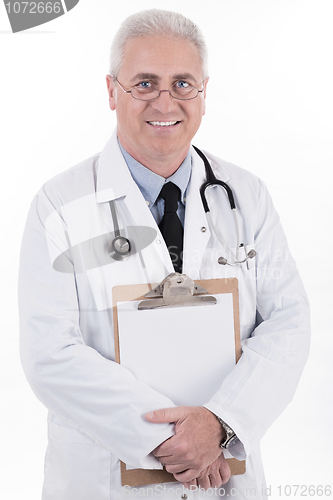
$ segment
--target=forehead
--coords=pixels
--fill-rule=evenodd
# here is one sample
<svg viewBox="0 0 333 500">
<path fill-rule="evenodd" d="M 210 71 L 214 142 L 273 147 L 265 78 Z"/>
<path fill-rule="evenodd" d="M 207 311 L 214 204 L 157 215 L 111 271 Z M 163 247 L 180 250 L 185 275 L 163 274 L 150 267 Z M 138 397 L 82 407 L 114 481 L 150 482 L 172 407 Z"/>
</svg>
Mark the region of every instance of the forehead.
<svg viewBox="0 0 333 500">
<path fill-rule="evenodd" d="M 185 40 L 174 38 L 169 38 L 153 36 L 130 39 L 126 44 L 122 64 L 119 74 L 119 78 L 126 78 L 128 82 L 134 80 L 138 75 L 149 74 L 155 75 L 161 79 L 166 77 L 173 78 L 182 75 L 190 76 L 198 82 L 202 80 L 202 70 L 198 48 L 192 43 Z"/>
</svg>

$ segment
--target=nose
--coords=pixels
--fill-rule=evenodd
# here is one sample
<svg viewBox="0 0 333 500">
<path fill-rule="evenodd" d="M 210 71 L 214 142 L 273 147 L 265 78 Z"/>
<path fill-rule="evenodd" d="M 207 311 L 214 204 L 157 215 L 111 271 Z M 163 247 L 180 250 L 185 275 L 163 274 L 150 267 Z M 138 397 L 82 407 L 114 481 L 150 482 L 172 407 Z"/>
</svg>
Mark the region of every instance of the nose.
<svg viewBox="0 0 333 500">
<path fill-rule="evenodd" d="M 166 114 L 174 110 L 177 106 L 177 101 L 171 95 L 169 90 L 161 90 L 159 96 L 153 101 L 151 103 L 152 108 L 157 110 L 165 114 Z"/>
</svg>

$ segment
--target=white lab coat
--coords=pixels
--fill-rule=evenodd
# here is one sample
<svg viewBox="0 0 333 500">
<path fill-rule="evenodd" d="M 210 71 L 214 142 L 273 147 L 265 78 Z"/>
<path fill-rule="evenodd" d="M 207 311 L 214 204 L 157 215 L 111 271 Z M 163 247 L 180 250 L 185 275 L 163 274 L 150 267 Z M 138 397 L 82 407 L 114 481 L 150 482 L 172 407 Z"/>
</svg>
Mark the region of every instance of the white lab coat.
<svg viewBox="0 0 333 500">
<path fill-rule="evenodd" d="M 151 489 L 122 489 L 120 482 L 119 459 L 138 467 L 161 467 L 150 451 L 174 433 L 172 424 L 152 424 L 145 421 L 144 414 L 153 409 L 174 406 L 171 400 L 135 379 L 131 372 L 114 362 L 112 291 L 113 285 L 161 281 L 173 268 L 164 241 L 145 201 L 131 176 L 121 153 L 115 132 L 101 153 L 60 174 L 43 186 L 32 202 L 22 242 L 19 285 L 21 342 L 21 357 L 26 376 L 35 394 L 49 410 L 48 427 L 49 444 L 46 455 L 43 500 L 116 500 L 139 495 L 160 498 L 181 498 L 181 483 L 167 483 Z M 192 149 L 192 172 L 186 199 L 183 272 L 193 279 L 237 277 L 239 281 L 242 354 L 240 361 L 211 400 L 205 406 L 225 420 L 236 432 L 241 442 L 233 452 L 237 459 L 247 458 L 247 472 L 241 476 L 233 476 L 224 489 L 235 498 L 263 499 L 264 478 L 258 443 L 267 429 L 291 400 L 308 354 L 309 340 L 308 302 L 278 218 L 264 184 L 254 175 L 206 153 L 218 178 L 228 183 L 233 190 L 237 206 L 241 241 L 250 249 L 255 248 L 258 255 L 247 264 L 232 267 L 219 265 L 216 259 L 225 253 L 208 224 L 199 195 L 199 188 L 205 178 L 204 163 Z M 146 226 L 154 229 L 156 236 L 148 246 L 125 261 L 105 263 L 92 241 L 109 241 L 113 228 L 109 204 L 110 199 L 116 200 L 120 224 L 126 227 Z M 220 187 L 208 190 L 212 217 L 229 247 L 236 246 L 236 231 L 227 197 Z M 185 491 L 189 499 L 205 496 L 198 492 Z M 86 241 L 83 253 L 79 244 Z"/>
</svg>

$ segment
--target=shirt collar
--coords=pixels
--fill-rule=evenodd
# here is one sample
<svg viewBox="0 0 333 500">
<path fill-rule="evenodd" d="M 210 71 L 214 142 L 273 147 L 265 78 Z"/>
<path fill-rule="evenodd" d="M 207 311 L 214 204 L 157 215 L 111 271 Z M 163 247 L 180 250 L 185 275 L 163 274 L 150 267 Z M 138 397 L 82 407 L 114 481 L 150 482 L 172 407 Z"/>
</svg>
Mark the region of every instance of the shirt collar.
<svg viewBox="0 0 333 500">
<path fill-rule="evenodd" d="M 176 172 L 167 179 L 155 173 L 144 166 L 132 157 L 122 146 L 118 139 L 119 146 L 132 176 L 150 207 L 154 205 L 161 190 L 164 183 L 171 181 L 178 186 L 181 192 L 181 200 L 185 205 L 185 194 L 191 176 L 192 160 L 191 152 L 189 151 L 186 157 Z"/>
</svg>

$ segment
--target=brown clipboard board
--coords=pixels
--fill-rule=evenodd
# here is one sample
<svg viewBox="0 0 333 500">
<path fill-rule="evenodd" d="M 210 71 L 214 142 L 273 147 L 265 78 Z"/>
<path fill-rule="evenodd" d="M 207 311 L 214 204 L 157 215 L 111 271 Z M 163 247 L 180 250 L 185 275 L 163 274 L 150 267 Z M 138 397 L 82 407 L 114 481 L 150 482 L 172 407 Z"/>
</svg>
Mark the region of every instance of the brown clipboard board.
<svg viewBox="0 0 333 500">
<path fill-rule="evenodd" d="M 240 324 L 239 313 L 239 305 L 238 282 L 237 278 L 223 278 L 220 279 L 196 280 L 196 283 L 204 288 L 211 294 L 231 293 L 233 298 L 234 323 L 235 345 L 235 355 L 237 363 L 241 355 Z M 117 308 L 118 302 L 123 302 L 145 300 L 145 294 L 152 290 L 158 283 L 154 284 L 121 285 L 113 287 L 112 293 L 113 301 L 114 336 L 115 354 L 115 361 L 120 364 L 120 355 L 119 330 Z M 126 464 L 121 461 L 121 482 L 122 486 L 140 486 L 159 483 L 176 482 L 175 477 L 164 469 L 134 469 L 126 470 Z M 240 475 L 245 473 L 246 469 L 246 461 L 238 461 L 235 457 L 227 460 L 232 475 Z"/>
</svg>

